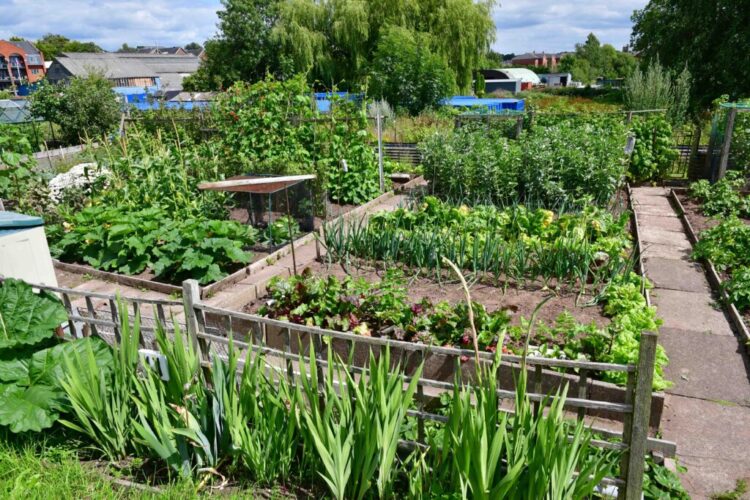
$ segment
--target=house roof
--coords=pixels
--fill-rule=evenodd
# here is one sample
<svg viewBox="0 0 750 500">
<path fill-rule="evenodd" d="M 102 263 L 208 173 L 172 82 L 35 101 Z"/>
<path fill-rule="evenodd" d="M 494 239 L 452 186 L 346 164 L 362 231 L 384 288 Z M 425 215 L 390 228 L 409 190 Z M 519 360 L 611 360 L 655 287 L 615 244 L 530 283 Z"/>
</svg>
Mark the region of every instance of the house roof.
<svg viewBox="0 0 750 500">
<path fill-rule="evenodd" d="M 177 54 L 182 51 L 186 51 L 182 47 L 176 46 L 172 47 L 150 46 L 137 46 L 134 53 L 139 54 L 153 54 L 158 55 L 160 54 L 173 55 Z"/>
<path fill-rule="evenodd" d="M 28 54 L 33 54 L 40 55 L 40 51 L 30 42 L 23 40 L 25 41 L 14 41 L 9 43 L 11 43 L 19 48 Z"/>
<path fill-rule="evenodd" d="M 106 78 L 110 79 L 131 78 L 154 78 L 159 76 L 153 69 L 147 66 L 137 59 L 123 58 L 122 54 L 106 53 L 64 53 L 54 61 L 64 67 L 68 72 L 74 76 L 84 76 L 89 74 L 92 70 L 102 72 Z"/>
</svg>

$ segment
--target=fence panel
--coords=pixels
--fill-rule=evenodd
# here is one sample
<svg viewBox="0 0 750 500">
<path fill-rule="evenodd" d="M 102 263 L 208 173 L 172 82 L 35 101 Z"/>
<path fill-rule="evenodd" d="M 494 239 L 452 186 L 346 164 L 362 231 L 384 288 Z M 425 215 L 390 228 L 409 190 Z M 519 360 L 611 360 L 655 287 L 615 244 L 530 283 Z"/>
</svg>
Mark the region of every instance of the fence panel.
<svg viewBox="0 0 750 500">
<path fill-rule="evenodd" d="M 145 348 L 156 350 L 153 332 L 169 315 L 173 323 L 163 325 L 166 331 L 173 334 L 176 327 L 186 328 L 191 340 L 199 349 L 203 365 L 208 367 L 212 355 L 226 359 L 230 340 L 244 356 L 264 355 L 267 366 L 276 376 L 286 376 L 292 384 L 300 378 L 299 363 L 310 364 L 310 345 L 314 348 L 318 370 L 326 368 L 329 351 L 347 361 L 349 371 L 356 377 L 365 375 L 369 356 L 381 356 L 385 349 L 390 349 L 393 367 L 400 364 L 409 382 L 420 362 L 429 367 L 417 381 L 417 408 L 409 410 L 408 415 L 418 420 L 418 442 L 404 443 L 408 446 L 420 446 L 424 437 L 424 420 L 445 421 L 445 417 L 430 411 L 430 404 L 443 393 L 453 391 L 455 375 L 463 383 L 472 384 L 475 368 L 473 351 L 407 342 L 378 337 L 370 337 L 295 324 L 244 313 L 215 308 L 200 301 L 199 287 L 195 280 L 183 282 L 183 302 L 166 300 L 120 297 L 85 291 L 38 285 L 31 285 L 61 295 L 68 314 L 70 336 L 98 335 L 110 344 L 119 341 L 119 320 L 140 318 Z M 648 437 L 656 334 L 644 333 L 641 342 L 640 360 L 638 366 L 533 357 L 524 359 L 514 355 L 503 355 L 499 378 L 501 382 L 511 380 L 526 366 L 532 374 L 571 369 L 578 374 L 560 381 L 576 385 L 577 393 L 565 401 L 571 418 L 585 418 L 593 411 L 604 411 L 623 416 L 623 431 L 588 425 L 598 436 L 591 443 L 600 448 L 622 451 L 623 455 L 620 478 L 606 478 L 603 484 L 618 485 L 621 498 L 640 498 L 644 454 L 649 451 L 658 451 L 667 456 L 675 456 L 675 443 Z M 623 404 L 596 398 L 588 389 L 592 372 L 623 372 L 628 374 L 627 399 Z M 537 405 L 545 403 L 552 389 L 535 377 L 529 399 Z M 499 384 L 497 394 L 502 401 L 513 402 L 516 392 Z M 485 352 L 477 354 L 481 364 L 491 364 L 495 355 Z M 499 411 L 512 411 L 502 407 Z"/>
</svg>

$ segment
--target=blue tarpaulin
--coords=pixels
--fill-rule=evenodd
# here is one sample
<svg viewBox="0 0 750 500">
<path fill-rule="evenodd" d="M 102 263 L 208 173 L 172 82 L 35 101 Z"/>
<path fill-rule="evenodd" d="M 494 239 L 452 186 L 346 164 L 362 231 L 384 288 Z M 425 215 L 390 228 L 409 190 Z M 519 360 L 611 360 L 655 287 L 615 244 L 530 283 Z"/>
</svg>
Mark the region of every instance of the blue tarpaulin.
<svg viewBox="0 0 750 500">
<path fill-rule="evenodd" d="M 503 98 L 478 98 L 470 96 L 454 96 L 440 102 L 446 106 L 465 108 L 475 108 L 481 112 L 489 112 L 498 113 L 516 111 L 522 111 L 526 108 L 524 99 Z"/>
</svg>

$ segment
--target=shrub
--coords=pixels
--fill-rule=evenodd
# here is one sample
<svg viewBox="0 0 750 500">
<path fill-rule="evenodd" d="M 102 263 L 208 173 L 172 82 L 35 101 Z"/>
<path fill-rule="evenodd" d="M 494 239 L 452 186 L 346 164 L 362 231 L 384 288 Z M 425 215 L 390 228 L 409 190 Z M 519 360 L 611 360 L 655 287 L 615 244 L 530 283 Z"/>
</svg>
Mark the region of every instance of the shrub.
<svg viewBox="0 0 750 500">
<path fill-rule="evenodd" d="M 672 141 L 672 128 L 665 118 L 659 115 L 652 115 L 645 119 L 637 119 L 633 122 L 632 130 L 636 138 L 635 147 L 631 157 L 628 175 L 630 179 L 638 182 L 658 180 L 664 176 L 672 166 L 679 153 L 674 149 Z"/>
<path fill-rule="evenodd" d="M 73 77 L 69 83 L 43 84 L 30 96 L 31 110 L 32 114 L 59 125 L 63 135 L 63 140 L 68 144 L 78 144 L 84 142 L 89 138 L 98 139 L 112 132 L 118 124 L 121 113 L 120 104 L 111 84 L 103 74 L 92 73 L 85 77 Z"/>
</svg>

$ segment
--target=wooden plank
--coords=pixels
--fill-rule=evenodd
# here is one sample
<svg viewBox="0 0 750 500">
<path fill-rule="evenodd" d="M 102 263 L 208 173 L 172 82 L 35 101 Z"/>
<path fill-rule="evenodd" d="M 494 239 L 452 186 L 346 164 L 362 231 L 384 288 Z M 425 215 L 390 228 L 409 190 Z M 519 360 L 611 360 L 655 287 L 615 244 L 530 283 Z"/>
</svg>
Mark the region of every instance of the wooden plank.
<svg viewBox="0 0 750 500">
<path fill-rule="evenodd" d="M 259 193 L 272 192 L 262 190 L 264 186 L 272 186 L 274 191 L 286 188 L 307 180 L 313 180 L 317 176 L 310 174 L 303 175 L 279 176 L 258 177 L 242 176 L 221 181 L 209 182 L 203 182 L 198 185 L 198 189 L 205 190 L 228 191 L 258 192 Z"/>
<path fill-rule="evenodd" d="M 105 280 L 136 288 L 144 288 L 163 293 L 168 295 L 181 292 L 180 287 L 176 286 L 124 275 L 103 271 L 87 266 L 76 264 L 64 263 L 53 258 L 53 265 L 56 269 L 77 274 L 88 275 L 96 277 Z"/>
</svg>

